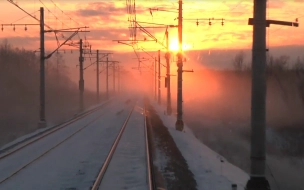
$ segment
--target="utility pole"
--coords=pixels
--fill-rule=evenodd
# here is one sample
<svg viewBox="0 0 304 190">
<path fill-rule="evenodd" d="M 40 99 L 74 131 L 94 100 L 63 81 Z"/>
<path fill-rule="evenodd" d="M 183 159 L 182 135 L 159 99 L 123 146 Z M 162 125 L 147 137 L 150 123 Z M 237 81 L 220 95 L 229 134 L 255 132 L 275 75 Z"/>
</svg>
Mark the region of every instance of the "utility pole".
<svg viewBox="0 0 304 190">
<path fill-rule="evenodd" d="M 118 68 L 118 93 L 120 93 L 120 67 L 119 64 L 117 70 Z"/>
<path fill-rule="evenodd" d="M 265 176 L 265 165 L 266 155 L 265 146 L 266 108 L 266 0 L 254 0 L 254 13 L 253 36 L 252 59 L 252 78 L 251 109 L 251 126 L 252 130 L 251 141 L 251 175 L 250 179 L 247 184 L 247 190 L 266 190 L 270 189 L 269 184 Z"/>
<path fill-rule="evenodd" d="M 109 67 L 108 62 L 109 64 L 108 57 L 107 55 L 106 64 L 106 97 L 108 101 L 109 97 L 109 80 L 108 79 Z"/>
<path fill-rule="evenodd" d="M 183 117 L 182 119 L 183 112 L 182 103 L 183 103 L 182 96 L 182 81 L 183 67 L 183 63 L 182 37 L 182 19 L 183 21 L 182 14 L 182 0 L 179 0 L 179 7 L 178 26 L 178 32 L 179 50 L 177 63 L 178 69 L 178 75 L 177 80 L 178 78 L 177 87 L 177 120 L 175 126 L 176 126 L 176 130 L 182 131 L 184 127 Z"/>
<path fill-rule="evenodd" d="M 97 69 L 96 67 L 97 73 L 96 71 L 97 77 L 97 84 L 96 82 L 97 86 L 97 103 L 99 103 L 99 50 L 97 50 L 97 58 L 96 63 Z"/>
<path fill-rule="evenodd" d="M 156 101 L 157 99 L 157 60 L 155 56 L 154 69 L 154 73 L 155 71 L 154 75 L 155 85 L 154 84 L 155 90 L 154 89 L 155 95 L 154 93 L 155 97 L 154 95 L 155 99 Z"/>
<path fill-rule="evenodd" d="M 250 178 L 246 185 L 246 190 L 269 190 L 270 188 L 268 181 L 265 176 L 266 164 L 266 89 L 267 91 L 266 82 L 266 51 L 268 51 L 266 48 L 266 28 L 273 24 L 291 26 L 297 27 L 300 25 L 298 23 L 282 21 L 272 20 L 266 20 L 266 0 L 254 0 L 254 13 L 253 18 L 249 18 L 249 25 L 253 25 L 253 36 L 252 59 L 252 79 L 251 102 L 251 158 L 250 156 L 251 162 Z"/>
<path fill-rule="evenodd" d="M 113 92 L 115 95 L 115 62 L 113 62 Z"/>
<path fill-rule="evenodd" d="M 161 72 L 160 57 L 160 50 L 158 50 L 158 104 L 161 105 Z"/>
<path fill-rule="evenodd" d="M 167 29 L 165 34 L 166 36 L 166 49 L 167 47 L 166 58 L 167 74 L 166 82 L 167 92 L 167 114 L 170 115 L 172 114 L 171 97 L 170 80 L 170 61 L 169 44 L 169 40 L 168 31 Z"/>
<path fill-rule="evenodd" d="M 81 38 L 80 41 L 80 47 L 79 45 L 80 53 L 79 61 L 80 65 L 79 68 L 80 73 L 79 88 L 80 92 L 79 97 L 79 107 L 81 113 L 84 109 L 84 104 L 83 97 L 84 91 L 84 87 L 83 70 L 83 60 L 84 62 L 83 53 L 83 43 Z"/>
<path fill-rule="evenodd" d="M 39 127 L 41 128 L 46 127 L 45 112 L 45 56 L 44 37 L 44 8 L 42 7 L 40 7 L 40 116 Z"/>
</svg>

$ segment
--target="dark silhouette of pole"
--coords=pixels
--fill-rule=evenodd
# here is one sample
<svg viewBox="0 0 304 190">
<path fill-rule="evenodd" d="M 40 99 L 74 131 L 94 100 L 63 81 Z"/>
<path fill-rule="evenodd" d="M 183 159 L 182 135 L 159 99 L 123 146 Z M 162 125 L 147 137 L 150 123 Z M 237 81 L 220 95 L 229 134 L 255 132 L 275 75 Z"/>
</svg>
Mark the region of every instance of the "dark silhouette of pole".
<svg viewBox="0 0 304 190">
<path fill-rule="evenodd" d="M 45 56 L 44 37 L 44 8 L 42 7 L 40 7 L 40 116 L 39 127 L 46 127 L 45 112 Z"/>
<path fill-rule="evenodd" d="M 116 87 L 115 84 L 115 62 L 113 62 L 113 93 L 115 94 Z"/>
<path fill-rule="evenodd" d="M 169 44 L 169 40 L 168 31 L 167 29 L 165 34 L 166 36 L 166 50 L 167 48 L 166 57 L 167 74 L 166 82 L 167 90 L 167 114 L 170 115 L 172 114 L 171 98 L 171 94 L 170 79 L 170 61 Z"/>
<path fill-rule="evenodd" d="M 99 50 L 97 50 L 97 58 L 96 63 L 97 69 L 96 67 L 97 72 L 96 70 L 97 78 L 97 82 L 96 80 L 97 84 L 96 82 L 97 86 L 97 102 L 99 102 Z"/>
<path fill-rule="evenodd" d="M 155 56 L 154 69 L 154 75 L 155 85 L 154 86 L 155 88 L 154 93 L 155 91 L 154 97 L 156 101 L 157 99 L 157 60 Z"/>
<path fill-rule="evenodd" d="M 246 186 L 248 190 L 269 190 L 270 188 L 269 184 L 265 176 L 266 154 L 265 142 L 266 140 L 265 130 L 266 124 L 266 0 L 254 0 L 254 13 L 253 36 L 252 61 L 252 76 L 251 111 L 251 158 L 251 167 L 250 178 Z"/>
<path fill-rule="evenodd" d="M 180 131 L 182 131 L 184 126 L 183 118 L 182 117 L 183 113 L 182 102 L 182 80 L 183 68 L 182 41 L 182 0 L 179 0 L 179 7 L 178 26 L 178 34 L 179 48 L 177 64 L 178 68 L 177 74 L 178 74 L 177 80 L 178 78 L 177 87 L 177 114 L 176 129 Z"/>
<path fill-rule="evenodd" d="M 79 99 L 79 107 L 80 111 L 83 111 L 84 107 L 83 95 L 84 93 L 84 87 L 83 70 L 83 63 L 84 59 L 83 56 L 83 43 L 81 38 L 80 41 L 79 47 L 80 51 L 79 63 L 80 63 L 79 69 L 80 73 L 79 88 L 80 92 Z"/>
<path fill-rule="evenodd" d="M 160 50 L 158 50 L 158 104 L 161 105 L 161 72 L 160 57 Z"/>
<path fill-rule="evenodd" d="M 117 83 L 118 87 L 118 93 L 120 93 L 120 74 L 121 70 L 120 72 L 120 68 L 119 64 L 117 68 L 118 76 L 118 85 Z"/>
<path fill-rule="evenodd" d="M 106 97 L 108 101 L 109 97 L 109 82 L 108 78 L 109 74 L 108 76 L 109 72 L 109 67 L 108 63 L 109 65 L 108 57 L 107 55 L 106 64 Z"/>
</svg>

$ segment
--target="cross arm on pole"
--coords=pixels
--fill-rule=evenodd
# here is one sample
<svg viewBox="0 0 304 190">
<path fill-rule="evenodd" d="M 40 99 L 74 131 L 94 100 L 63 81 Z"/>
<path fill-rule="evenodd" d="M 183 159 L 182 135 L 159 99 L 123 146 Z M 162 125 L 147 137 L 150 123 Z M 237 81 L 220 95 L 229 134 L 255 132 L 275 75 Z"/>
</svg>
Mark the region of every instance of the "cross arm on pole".
<svg viewBox="0 0 304 190">
<path fill-rule="evenodd" d="M 183 72 L 194 72 L 193 68 L 192 70 L 183 70 Z"/>
<path fill-rule="evenodd" d="M 67 42 L 75 36 L 79 31 L 74 31 L 74 33 L 61 44 L 57 47 L 59 48 L 57 48 L 47 56 L 46 55 L 45 59 L 49 59 L 55 52 L 65 44 L 67 43 L 65 42 Z"/>
<path fill-rule="evenodd" d="M 12 24 L 0 24 L 0 25 L 5 26 L 14 26 L 23 25 L 24 27 L 24 25 L 28 26 L 33 25 L 41 25 L 39 24 L 14 24 L 10 23 Z"/>
<path fill-rule="evenodd" d="M 297 22 L 282 21 L 276 20 L 266 20 L 266 27 L 270 27 L 270 24 L 281 25 L 290 26 L 299 27 L 299 23 Z M 253 18 L 249 18 L 248 23 L 248 25 L 252 25 L 254 24 L 254 20 Z"/>
</svg>

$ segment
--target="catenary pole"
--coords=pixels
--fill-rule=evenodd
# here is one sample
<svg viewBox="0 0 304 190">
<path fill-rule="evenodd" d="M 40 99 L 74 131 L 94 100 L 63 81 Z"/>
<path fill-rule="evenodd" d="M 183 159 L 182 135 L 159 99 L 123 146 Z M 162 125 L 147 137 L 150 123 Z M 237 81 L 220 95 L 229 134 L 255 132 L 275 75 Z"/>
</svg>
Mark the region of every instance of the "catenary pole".
<svg viewBox="0 0 304 190">
<path fill-rule="evenodd" d="M 165 34 L 166 36 L 166 50 L 167 48 L 166 57 L 166 66 L 167 71 L 166 76 L 167 74 L 166 78 L 167 94 L 167 114 L 170 115 L 172 114 L 171 97 L 171 89 L 170 74 L 171 76 L 170 71 L 170 60 L 169 43 L 169 38 L 168 31 L 167 29 Z"/>
<path fill-rule="evenodd" d="M 96 67 L 97 67 L 96 70 L 97 70 L 96 73 L 97 79 L 96 83 L 97 87 L 96 85 L 97 89 L 97 101 L 99 104 L 99 50 L 97 50 L 97 54 Z"/>
<path fill-rule="evenodd" d="M 80 41 L 79 48 L 80 52 L 79 63 L 80 63 L 79 70 L 80 74 L 79 87 L 80 92 L 79 99 L 79 106 L 80 112 L 84 110 L 84 102 L 83 98 L 84 94 L 84 86 L 83 69 L 83 60 L 84 62 L 83 53 L 83 42 L 81 38 Z"/>
<path fill-rule="evenodd" d="M 184 126 L 183 117 L 182 119 L 183 114 L 182 101 L 183 103 L 182 96 L 182 81 L 183 67 L 183 63 L 182 37 L 182 19 L 183 21 L 182 14 L 182 0 L 179 0 L 179 6 L 178 25 L 178 36 L 179 48 L 177 64 L 178 68 L 177 75 L 178 73 L 177 82 L 177 114 L 176 129 L 180 131 L 182 131 Z"/>
<path fill-rule="evenodd" d="M 106 62 L 106 97 L 108 101 L 109 97 L 109 82 L 108 78 L 109 74 L 109 64 L 108 57 L 107 55 Z"/>
<path fill-rule="evenodd" d="M 115 74 L 116 74 L 115 67 L 115 62 L 113 62 L 113 93 L 115 94 L 116 87 L 115 84 L 116 83 L 115 78 L 116 77 Z"/>
<path fill-rule="evenodd" d="M 155 82 L 154 87 L 155 87 L 154 94 L 155 100 L 157 100 L 157 60 L 155 56 L 154 67 L 154 78 Z"/>
<path fill-rule="evenodd" d="M 45 50 L 44 43 L 45 45 L 44 34 L 44 8 L 42 7 L 40 7 L 40 116 L 39 127 L 46 127 L 45 110 Z"/>
<path fill-rule="evenodd" d="M 161 105 L 161 71 L 160 56 L 160 50 L 158 50 L 158 104 Z"/>
<path fill-rule="evenodd" d="M 265 176 L 266 156 L 266 150 L 265 146 L 266 138 L 265 130 L 266 126 L 266 0 L 254 0 L 254 11 L 253 36 L 252 59 L 252 79 L 251 102 L 251 160 L 250 178 L 246 186 L 248 190 L 270 190 L 269 184 Z"/>
</svg>

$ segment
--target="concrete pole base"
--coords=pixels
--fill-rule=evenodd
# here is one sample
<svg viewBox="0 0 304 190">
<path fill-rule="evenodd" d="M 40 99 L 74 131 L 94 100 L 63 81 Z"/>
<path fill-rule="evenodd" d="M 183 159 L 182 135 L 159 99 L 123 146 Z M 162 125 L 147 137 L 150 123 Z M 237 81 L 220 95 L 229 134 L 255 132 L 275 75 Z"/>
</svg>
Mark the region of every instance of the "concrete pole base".
<svg viewBox="0 0 304 190">
<path fill-rule="evenodd" d="M 38 128 L 43 128 L 47 127 L 47 124 L 45 120 L 40 120 L 38 123 Z"/>
<path fill-rule="evenodd" d="M 175 126 L 176 130 L 181 131 L 183 131 L 184 127 L 184 122 L 181 120 L 177 120 Z"/>
<path fill-rule="evenodd" d="M 247 182 L 246 187 L 245 189 L 248 190 L 270 190 L 270 186 L 268 180 L 264 177 L 251 177 L 249 181 Z"/>
</svg>

